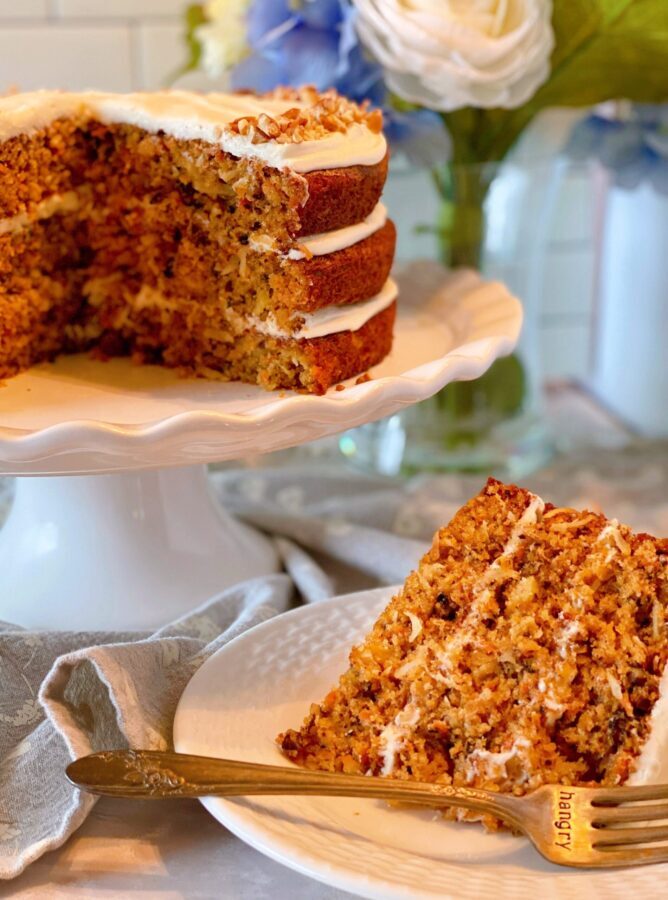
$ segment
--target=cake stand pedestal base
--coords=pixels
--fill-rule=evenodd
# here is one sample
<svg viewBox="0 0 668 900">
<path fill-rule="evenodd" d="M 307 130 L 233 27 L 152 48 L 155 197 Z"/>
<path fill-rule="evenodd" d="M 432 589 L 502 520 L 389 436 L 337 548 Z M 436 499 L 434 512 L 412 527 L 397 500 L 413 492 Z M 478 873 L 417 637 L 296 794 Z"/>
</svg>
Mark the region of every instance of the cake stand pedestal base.
<svg viewBox="0 0 668 900">
<path fill-rule="evenodd" d="M 108 475 L 17 478 L 15 501 L 0 535 L 0 570 L 2 577 L 0 620 L 31 628 L 67 630 L 152 630 L 170 622 L 236 582 L 277 571 L 280 563 L 269 540 L 237 522 L 217 504 L 209 488 L 205 465 Z"/>
</svg>

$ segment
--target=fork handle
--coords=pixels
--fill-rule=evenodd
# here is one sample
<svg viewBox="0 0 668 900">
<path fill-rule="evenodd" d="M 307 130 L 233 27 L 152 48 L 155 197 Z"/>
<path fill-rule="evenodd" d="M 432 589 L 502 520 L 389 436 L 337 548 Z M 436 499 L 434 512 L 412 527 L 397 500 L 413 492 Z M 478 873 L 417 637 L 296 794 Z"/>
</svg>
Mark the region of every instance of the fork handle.
<svg viewBox="0 0 668 900">
<path fill-rule="evenodd" d="M 309 795 L 375 798 L 438 807 L 458 806 L 476 812 L 495 815 L 523 831 L 518 798 L 477 789 L 458 788 L 448 785 L 412 782 L 382 778 L 314 771 L 298 768 L 275 766 L 167 752 L 136 750 L 101 751 L 79 759 L 68 766 L 66 775 L 74 785 L 91 793 L 119 797 L 153 799 L 251 795 Z"/>
</svg>

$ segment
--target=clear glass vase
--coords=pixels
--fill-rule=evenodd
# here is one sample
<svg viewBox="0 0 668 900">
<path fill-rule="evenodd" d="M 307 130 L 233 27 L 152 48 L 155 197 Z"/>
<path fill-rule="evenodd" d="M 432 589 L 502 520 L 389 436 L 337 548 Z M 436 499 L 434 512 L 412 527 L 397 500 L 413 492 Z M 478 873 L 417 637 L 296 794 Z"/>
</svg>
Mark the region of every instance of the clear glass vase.
<svg viewBox="0 0 668 900">
<path fill-rule="evenodd" d="M 512 162 L 447 166 L 434 176 L 437 189 L 422 186 L 426 203 L 413 196 L 412 206 L 392 200 L 410 193 L 400 181 L 416 177 L 395 171 L 388 186 L 388 203 L 400 229 L 399 262 L 414 258 L 416 243 L 422 242 L 418 255 L 424 255 L 425 237 L 431 235 L 432 253 L 451 267 L 478 268 L 487 278 L 502 280 L 523 303 L 525 315 L 520 344 L 514 354 L 498 361 L 478 380 L 451 384 L 432 398 L 397 415 L 346 434 L 339 445 L 343 453 L 359 465 L 388 475 L 409 474 L 419 471 L 478 471 L 518 478 L 546 462 L 553 448 L 542 413 L 542 378 L 540 362 L 539 319 L 550 228 L 564 165 L 558 158 L 542 162 Z M 409 222 L 411 208 L 421 210 L 433 203 L 435 197 L 440 198 L 434 227 L 417 218 Z"/>
</svg>

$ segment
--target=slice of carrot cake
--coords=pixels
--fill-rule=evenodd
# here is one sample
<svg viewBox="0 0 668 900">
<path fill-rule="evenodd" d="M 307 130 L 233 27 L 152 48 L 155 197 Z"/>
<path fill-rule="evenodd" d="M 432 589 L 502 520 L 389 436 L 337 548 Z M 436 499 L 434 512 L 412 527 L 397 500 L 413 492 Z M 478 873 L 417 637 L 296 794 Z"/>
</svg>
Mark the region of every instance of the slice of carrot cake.
<svg viewBox="0 0 668 900">
<path fill-rule="evenodd" d="M 207 94 L 173 91 L 126 95 L 43 91 L 0 98 L 0 377 L 7 377 L 56 354 L 96 348 L 100 356 L 131 354 L 139 361 L 155 361 L 195 374 L 317 393 L 380 362 L 391 348 L 397 290 L 390 277 L 396 233 L 380 199 L 387 172 L 387 148 L 380 116 L 335 94 L 305 89 L 279 89 L 268 96 Z"/>
<path fill-rule="evenodd" d="M 543 784 L 608 785 L 668 782 L 668 541 L 637 533 L 597 513 L 552 506 L 525 490 L 490 479 L 483 491 L 463 507 L 435 537 L 431 549 L 375 623 L 364 642 L 350 652 L 350 667 L 320 705 L 313 705 L 302 727 L 280 735 L 277 742 L 291 760 L 310 768 L 485 788 L 522 794 Z M 448 815 L 471 818 L 461 810 Z"/>
</svg>

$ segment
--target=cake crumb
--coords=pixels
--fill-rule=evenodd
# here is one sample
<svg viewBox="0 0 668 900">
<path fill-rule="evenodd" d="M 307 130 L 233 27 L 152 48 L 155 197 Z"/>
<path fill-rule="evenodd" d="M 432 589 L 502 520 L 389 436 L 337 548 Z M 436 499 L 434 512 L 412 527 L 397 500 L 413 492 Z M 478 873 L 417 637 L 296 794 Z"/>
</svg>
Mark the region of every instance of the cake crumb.
<svg viewBox="0 0 668 900">
<path fill-rule="evenodd" d="M 553 507 L 525 489 L 492 480 L 435 534 L 431 549 L 379 617 L 363 641 L 350 651 L 348 670 L 320 704 L 313 704 L 302 726 L 278 736 L 278 744 L 289 759 L 307 768 L 478 788 L 522 795 L 547 783 L 593 787 L 624 784 L 634 772 L 646 778 L 645 751 L 664 673 L 668 670 L 668 540 L 639 534 L 594 512 Z M 447 810 L 444 817 L 480 822 L 480 816 Z M 482 823 L 492 831 L 502 826 L 500 821 L 485 815 Z M 610 551 L 614 552 L 615 578 L 608 577 Z"/>
</svg>

